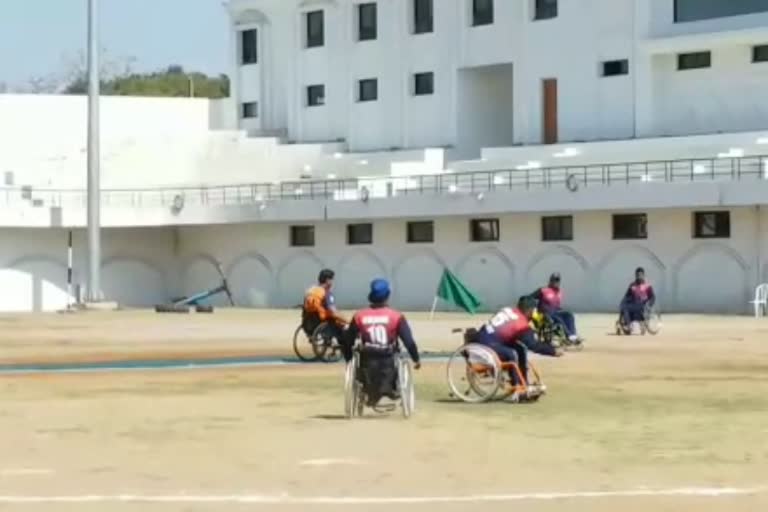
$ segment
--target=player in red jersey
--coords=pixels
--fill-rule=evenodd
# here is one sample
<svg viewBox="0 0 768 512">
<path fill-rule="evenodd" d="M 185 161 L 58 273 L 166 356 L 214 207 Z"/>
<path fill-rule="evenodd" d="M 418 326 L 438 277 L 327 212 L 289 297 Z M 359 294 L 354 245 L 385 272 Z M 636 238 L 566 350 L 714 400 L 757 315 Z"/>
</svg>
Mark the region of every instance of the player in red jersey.
<svg viewBox="0 0 768 512">
<path fill-rule="evenodd" d="M 530 326 L 530 320 L 537 303 L 533 297 L 525 296 L 520 298 L 516 308 L 507 307 L 502 309 L 477 331 L 472 341 L 485 345 L 494 350 L 503 362 L 516 362 L 523 377 L 527 379 L 527 350 L 544 355 L 558 357 L 563 356 L 563 350 L 550 344 L 539 342 Z M 517 386 L 525 383 L 517 382 L 518 378 L 514 371 L 510 371 L 510 375 Z"/>
<path fill-rule="evenodd" d="M 352 360 L 355 341 L 361 339 L 360 358 L 361 379 L 364 383 L 370 406 L 375 405 L 384 395 L 393 400 L 399 399 L 399 392 L 397 388 L 397 372 L 394 356 L 399 349 L 399 340 L 404 345 L 414 363 L 415 370 L 420 368 L 420 359 L 418 350 L 409 325 L 403 314 L 387 305 L 390 294 L 390 285 L 385 279 L 374 279 L 371 283 L 368 298 L 370 306 L 358 312 L 354 315 L 344 336 L 343 350 L 344 358 L 348 363 Z"/>
</svg>

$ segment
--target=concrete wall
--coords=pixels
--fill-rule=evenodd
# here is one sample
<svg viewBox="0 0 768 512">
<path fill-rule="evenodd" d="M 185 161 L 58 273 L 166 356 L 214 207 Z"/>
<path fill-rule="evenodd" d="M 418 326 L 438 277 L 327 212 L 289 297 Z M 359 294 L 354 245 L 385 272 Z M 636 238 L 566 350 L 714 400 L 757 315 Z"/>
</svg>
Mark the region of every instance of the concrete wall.
<svg viewBox="0 0 768 512">
<path fill-rule="evenodd" d="M 374 221 L 374 243 L 369 246 L 346 246 L 344 221 L 316 222 L 316 247 L 290 248 L 288 222 L 105 230 L 104 288 L 108 295 L 130 306 L 150 306 L 177 293 L 189 293 L 214 286 L 218 280 L 212 261 L 221 260 L 229 277 L 238 305 L 254 307 L 278 306 L 289 307 L 299 304 L 304 289 L 313 282 L 319 269 L 327 266 L 337 270 L 336 292 L 339 304 L 346 309 L 364 304 L 367 283 L 374 277 L 388 277 L 393 283 L 395 305 L 407 309 L 429 309 L 442 268 L 451 268 L 492 308 L 511 302 L 545 282 L 550 272 L 561 271 L 567 306 L 577 311 L 614 311 L 637 266 L 645 267 L 665 311 L 744 313 L 758 278 L 768 279 L 768 212 L 754 208 L 731 208 L 731 238 L 706 241 L 691 238 L 691 209 L 661 209 L 648 211 L 648 240 L 616 241 L 611 238 L 611 215 L 607 212 L 587 212 L 575 214 L 573 242 L 542 242 L 539 214 L 501 214 L 499 243 L 469 243 L 469 217 L 435 217 L 435 242 L 431 244 L 406 244 L 406 218 Z M 4 229 L 0 233 L 5 248 L 0 266 L 0 283 L 4 290 L 0 311 L 52 310 L 66 303 L 66 234 L 64 230 Z M 76 281 L 81 281 L 85 267 L 83 232 L 76 232 Z"/>
<path fill-rule="evenodd" d="M 0 241 L 3 247 L 0 263 L 0 286 L 4 291 L 0 300 L 0 311 L 53 311 L 66 307 L 67 299 L 67 231 L 62 229 L 6 229 L 0 230 Z M 174 230 L 170 228 L 106 229 L 103 233 L 102 289 L 108 296 L 129 307 L 150 306 L 176 294 L 179 281 L 176 269 L 172 264 L 174 251 Z M 83 283 L 87 265 L 85 249 L 86 233 L 77 229 L 74 233 L 74 283 Z"/>
</svg>

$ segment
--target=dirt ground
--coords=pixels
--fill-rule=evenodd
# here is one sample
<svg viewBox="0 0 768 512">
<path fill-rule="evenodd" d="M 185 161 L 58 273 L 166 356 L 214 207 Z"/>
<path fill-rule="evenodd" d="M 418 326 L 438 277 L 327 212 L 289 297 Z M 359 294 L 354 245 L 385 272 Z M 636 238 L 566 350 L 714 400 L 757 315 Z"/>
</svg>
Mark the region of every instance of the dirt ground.
<svg viewBox="0 0 768 512">
<path fill-rule="evenodd" d="M 417 413 L 408 421 L 395 414 L 348 421 L 342 418 L 342 364 L 94 373 L 0 375 L 0 510 L 154 511 L 395 509 L 405 511 L 460 511 L 480 508 L 492 512 L 523 506 L 528 511 L 748 511 L 768 509 L 768 322 L 749 318 L 669 316 L 657 337 L 617 337 L 612 334 L 613 316 L 589 315 L 578 317 L 588 348 L 560 359 L 537 359 L 550 392 L 537 404 L 462 405 L 449 399 L 444 362 L 430 362 L 416 375 Z M 297 320 L 297 311 L 222 311 L 211 315 L 167 316 L 144 312 L 0 316 L 0 364 L 236 355 L 290 355 L 290 339 Z M 439 352 L 455 348 L 459 341 L 450 328 L 473 325 L 480 320 L 460 315 L 440 315 L 433 321 L 416 313 L 409 316 L 422 349 Z M 691 496 L 658 492 L 691 488 L 737 488 L 743 495 Z M 74 502 L 21 503 L 30 498 L 72 497 Z M 143 497 L 149 501 L 132 501 L 122 496 Z"/>
</svg>

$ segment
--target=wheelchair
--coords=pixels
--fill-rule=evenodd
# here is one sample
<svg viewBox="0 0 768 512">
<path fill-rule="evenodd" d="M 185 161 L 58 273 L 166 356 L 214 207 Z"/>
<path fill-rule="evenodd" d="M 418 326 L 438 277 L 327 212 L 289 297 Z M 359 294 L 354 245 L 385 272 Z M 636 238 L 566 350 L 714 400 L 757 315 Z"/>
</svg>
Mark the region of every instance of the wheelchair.
<svg viewBox="0 0 768 512">
<path fill-rule="evenodd" d="M 583 350 L 583 342 L 575 342 L 571 341 L 566 333 L 563 325 L 558 322 L 553 321 L 551 317 L 536 309 L 532 317 L 531 324 L 536 333 L 539 340 L 545 343 L 568 350 Z"/>
<path fill-rule="evenodd" d="M 465 343 L 453 352 L 447 364 L 447 379 L 452 397 L 467 403 L 482 403 L 494 400 L 505 400 L 517 403 L 538 401 L 546 392 L 547 388 L 532 361 L 528 362 L 529 379 L 525 379 L 516 362 L 502 362 L 498 356 L 491 348 L 471 341 L 476 330 L 453 329 L 454 334 L 463 332 Z M 514 384 L 509 374 L 510 370 L 515 373 L 519 382 L 528 382 L 521 385 Z"/>
<path fill-rule="evenodd" d="M 366 406 L 378 413 L 390 412 L 395 410 L 399 405 L 404 419 L 411 417 L 415 409 L 415 392 L 412 369 L 409 360 L 398 351 L 393 354 L 397 377 L 397 391 L 399 395 L 398 403 L 368 406 L 368 393 L 365 387 L 365 381 L 361 364 L 361 355 L 359 347 L 355 347 L 352 361 L 346 365 L 344 385 L 344 402 L 345 418 L 363 417 Z"/>
<path fill-rule="evenodd" d="M 641 335 L 651 334 L 649 335 L 656 335 L 660 332 L 662 323 L 661 312 L 656 304 L 646 304 L 643 311 L 642 319 L 638 321 L 634 321 L 628 325 L 624 325 L 621 313 L 620 313 L 615 325 L 617 335 L 633 335 L 633 324 L 639 325 Z"/>
<path fill-rule="evenodd" d="M 321 361 L 331 363 L 339 361 L 342 355 L 340 343 L 330 324 L 326 322 L 322 322 L 314 328 L 309 336 L 303 324 L 298 326 L 295 331 L 293 337 L 293 349 L 295 354 L 301 361 L 308 362 Z"/>
</svg>

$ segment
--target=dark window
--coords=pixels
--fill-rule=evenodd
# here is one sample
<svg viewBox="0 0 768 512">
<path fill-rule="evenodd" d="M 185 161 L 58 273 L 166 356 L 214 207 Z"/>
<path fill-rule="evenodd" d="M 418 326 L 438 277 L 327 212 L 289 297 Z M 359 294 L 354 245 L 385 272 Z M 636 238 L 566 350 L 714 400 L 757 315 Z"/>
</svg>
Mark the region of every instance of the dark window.
<svg viewBox="0 0 768 512">
<path fill-rule="evenodd" d="M 430 33 L 433 32 L 433 0 L 413 0 L 414 10 L 414 34 Z"/>
<path fill-rule="evenodd" d="M 488 25 L 494 23 L 494 0 L 473 0 L 472 22 L 473 26 Z"/>
<path fill-rule="evenodd" d="M 434 93 L 434 73 L 430 72 L 423 73 L 416 73 L 414 76 L 414 94 L 418 96 L 421 95 L 430 95 Z"/>
<path fill-rule="evenodd" d="M 434 242 L 434 225 L 433 221 L 416 221 L 407 223 L 407 243 L 429 243 Z"/>
<path fill-rule="evenodd" d="M 294 247 L 310 247 L 315 245 L 315 230 L 314 226 L 291 226 L 290 231 L 290 244 Z"/>
<path fill-rule="evenodd" d="M 678 70 L 685 70 L 707 68 L 711 67 L 711 52 L 707 51 L 699 52 L 681 54 L 677 54 Z"/>
<path fill-rule="evenodd" d="M 694 238 L 730 238 L 730 212 L 726 211 L 719 211 L 715 212 L 694 212 Z"/>
<path fill-rule="evenodd" d="M 249 29 L 241 32 L 241 62 L 243 65 L 250 64 L 258 63 L 258 48 L 257 29 Z"/>
<path fill-rule="evenodd" d="M 241 113 L 243 118 L 258 118 L 258 102 L 246 102 L 242 104 L 242 109 Z"/>
<path fill-rule="evenodd" d="M 602 63 L 602 76 L 607 77 L 613 76 L 626 75 L 629 73 L 629 69 L 628 60 L 624 59 L 622 60 L 606 61 Z"/>
<path fill-rule="evenodd" d="M 307 106 L 321 106 L 325 104 L 325 89 L 324 85 L 311 85 L 307 87 Z"/>
<path fill-rule="evenodd" d="M 768 45 L 761 45 L 752 47 L 752 63 L 764 62 L 768 62 Z"/>
<path fill-rule="evenodd" d="M 375 40 L 377 37 L 377 3 L 364 3 L 358 5 L 358 40 L 362 41 L 369 40 Z"/>
<path fill-rule="evenodd" d="M 542 241 L 569 241 L 573 240 L 573 216 L 553 216 L 551 217 L 542 217 Z"/>
<path fill-rule="evenodd" d="M 376 101 L 378 98 L 378 83 L 377 79 L 364 79 L 359 81 L 358 86 L 358 101 L 362 102 L 371 101 Z"/>
<path fill-rule="evenodd" d="M 324 12 L 321 10 L 317 11 L 306 12 L 306 45 L 308 48 L 317 47 L 322 47 L 324 44 Z"/>
<path fill-rule="evenodd" d="M 613 215 L 613 240 L 636 239 L 647 239 L 647 214 L 620 214 L 618 215 Z"/>
<path fill-rule="evenodd" d="M 741 15 L 768 12 L 768 1 L 764 0 L 674 0 L 674 18 L 675 22 L 685 22 Z"/>
<path fill-rule="evenodd" d="M 476 242 L 480 242 L 499 241 L 499 219 L 474 219 L 470 221 L 471 241 Z"/>
<path fill-rule="evenodd" d="M 543 20 L 555 18 L 558 16 L 558 0 L 535 0 L 535 9 L 534 20 Z"/>
<path fill-rule="evenodd" d="M 372 244 L 372 224 L 368 223 L 363 224 L 351 224 L 347 225 L 347 241 L 348 245 L 363 245 Z"/>
</svg>

